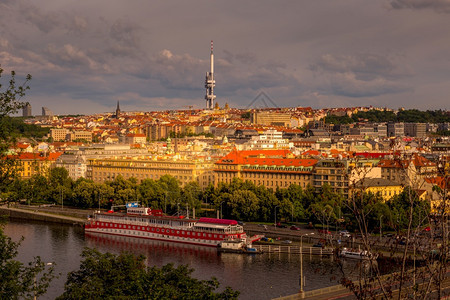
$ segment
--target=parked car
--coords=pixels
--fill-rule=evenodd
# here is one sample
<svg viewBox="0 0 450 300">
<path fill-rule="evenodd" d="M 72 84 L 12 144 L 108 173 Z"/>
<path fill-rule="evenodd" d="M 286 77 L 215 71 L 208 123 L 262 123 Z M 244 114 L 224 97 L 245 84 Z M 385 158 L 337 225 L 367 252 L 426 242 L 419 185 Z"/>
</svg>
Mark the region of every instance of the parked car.
<svg viewBox="0 0 450 300">
<path fill-rule="evenodd" d="M 297 231 L 302 229 L 300 227 L 296 225 L 293 225 L 289 228 L 292 230 L 297 230 Z"/>
<path fill-rule="evenodd" d="M 282 244 L 292 244 L 292 241 L 290 240 L 284 240 L 283 239 Z"/>
<path fill-rule="evenodd" d="M 279 222 L 278 221 L 275 225 L 274 223 L 275 227 L 280 228 L 287 228 L 287 225 L 283 224 L 282 224 Z"/>
</svg>

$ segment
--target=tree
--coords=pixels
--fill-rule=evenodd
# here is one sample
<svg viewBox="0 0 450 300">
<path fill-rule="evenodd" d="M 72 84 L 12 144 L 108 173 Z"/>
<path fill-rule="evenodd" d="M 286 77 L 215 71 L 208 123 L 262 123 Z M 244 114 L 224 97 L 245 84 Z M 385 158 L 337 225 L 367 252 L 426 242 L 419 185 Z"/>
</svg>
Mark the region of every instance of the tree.
<svg viewBox="0 0 450 300">
<path fill-rule="evenodd" d="M 145 256 L 137 256 L 127 253 L 122 253 L 118 255 L 107 253 L 103 254 L 94 249 L 86 248 L 82 253 L 82 261 L 79 270 L 68 273 L 64 293 L 56 299 L 171 299 L 237 299 L 239 293 L 227 287 L 222 293 L 214 292 L 220 285 L 214 277 L 210 280 L 197 280 L 191 276 L 193 270 L 183 265 L 176 268 L 171 264 L 166 265 L 161 268 L 145 266 Z"/>
<path fill-rule="evenodd" d="M 15 242 L 5 235 L 1 224 L 0 226 L 0 299 L 13 299 L 26 298 L 30 299 L 34 296 L 38 297 L 45 294 L 51 280 L 55 278 L 54 271 L 54 264 L 47 268 L 45 263 L 39 257 L 35 257 L 33 261 L 29 262 L 27 266 L 20 262 L 13 259 L 19 254 L 17 250 L 20 245 L 20 242 Z"/>
<path fill-rule="evenodd" d="M 9 83 L 4 90 L 0 80 L 0 192 L 6 192 L 17 176 L 18 167 L 19 165 L 17 161 L 7 156 L 6 151 L 15 141 L 12 135 L 12 127 L 8 116 L 15 113 L 27 103 L 18 101 L 25 95 L 25 91 L 29 89 L 28 83 L 31 79 L 31 75 L 28 74 L 23 84 L 18 86 L 16 83 L 16 75 L 14 71 L 11 71 Z M 2 75 L 4 71 L 1 67 L 0 70 L 0 79 L 2 79 Z"/>
<path fill-rule="evenodd" d="M 253 221 L 258 220 L 259 200 L 253 192 L 248 190 L 236 190 L 231 196 L 230 201 L 228 205 L 231 207 L 231 216 L 236 219 L 240 220 Z"/>
<path fill-rule="evenodd" d="M 22 263 L 13 259 L 18 255 L 18 248 L 21 242 L 14 242 L 3 233 L 3 224 L 0 219 L 0 299 L 9 299 L 30 298 L 39 296 L 45 294 L 50 282 L 54 277 L 54 267 L 52 266 L 46 269 L 46 264 L 37 256 L 26 266 Z M 16 173 L 18 169 L 18 164 L 14 159 L 10 159 L 5 155 L 6 151 L 14 141 L 11 133 L 12 129 L 7 123 L 10 114 L 14 114 L 27 103 L 18 101 L 25 95 L 25 91 L 30 88 L 26 85 L 31 79 L 31 75 L 27 75 L 23 84 L 19 86 L 16 85 L 15 72 L 12 70 L 10 80 L 5 90 L 1 90 L 3 86 L 0 81 L 0 192 L 11 190 L 11 184 L 17 184 L 17 178 Z M 0 80 L 3 73 L 3 69 L 0 67 Z"/>
<path fill-rule="evenodd" d="M 171 213 L 175 212 L 177 208 L 177 203 L 179 203 L 179 200 L 181 196 L 181 189 L 178 181 L 175 177 L 168 175 L 163 175 L 157 180 L 158 184 L 160 187 L 164 192 L 165 197 L 164 201 L 166 202 L 165 207 L 166 205 L 170 207 L 171 207 Z"/>
<path fill-rule="evenodd" d="M 165 195 L 164 191 L 156 181 L 152 179 L 144 179 L 140 184 L 138 189 L 142 200 L 145 205 L 149 205 L 156 210 L 157 208 L 162 209 L 164 208 L 164 201 Z"/>
<path fill-rule="evenodd" d="M 69 176 L 67 169 L 59 167 L 49 169 L 48 180 L 47 178 L 48 184 L 47 189 L 48 187 L 49 198 L 48 200 L 54 203 L 58 203 L 62 204 L 65 199 L 71 198 L 72 185 L 73 185 L 72 179 Z"/>
<path fill-rule="evenodd" d="M 92 180 L 88 180 L 83 178 L 79 178 L 75 183 L 72 194 L 73 194 L 72 202 L 75 206 L 79 207 L 88 208 L 95 207 L 97 202 L 95 198 L 96 185 Z"/>
<path fill-rule="evenodd" d="M 201 207 L 201 203 L 200 198 L 201 200 L 202 191 L 200 186 L 197 181 L 194 181 L 187 183 L 182 190 L 181 195 L 181 203 L 186 204 L 191 208 L 195 207 L 197 209 Z"/>
<path fill-rule="evenodd" d="M 419 198 L 417 191 L 423 189 L 424 180 L 416 170 L 414 174 L 408 174 L 408 170 L 402 168 L 403 181 L 406 185 L 403 192 L 384 203 L 377 195 L 364 193 L 366 181 L 364 175 L 356 186 L 353 181 L 350 185 L 350 197 L 343 202 L 345 209 L 351 216 L 360 237 L 357 241 L 361 250 L 379 254 L 382 258 L 383 263 L 378 264 L 373 256 L 366 261 L 365 271 L 362 264 L 357 265 L 357 278 L 349 274 L 349 269 L 345 270 L 343 262 L 338 258 L 338 264 L 342 274 L 341 283 L 352 291 L 356 299 L 403 299 L 407 298 L 422 299 L 434 297 L 441 300 L 443 293 L 443 283 L 448 270 L 448 205 L 447 200 L 448 190 L 437 198 L 443 207 L 436 207 L 436 215 L 430 214 L 430 203 Z M 375 237 L 371 234 L 377 223 L 381 226 L 381 222 L 397 229 L 397 238 L 390 239 L 379 236 Z M 393 158 L 399 161 L 412 161 L 412 156 L 403 152 L 401 157 Z M 446 168 L 439 161 L 437 165 L 442 166 L 441 179 L 448 175 L 448 163 Z M 433 228 L 428 234 L 422 230 L 425 226 Z M 440 181 L 444 188 L 449 181 Z M 433 224 L 431 217 L 435 218 L 437 224 Z M 433 291 L 437 296 L 429 295 Z M 420 267 L 415 261 L 420 260 Z M 440 231 L 442 235 L 436 235 Z M 397 283 L 393 287 L 392 282 Z M 385 272 L 389 274 L 382 276 Z"/>
</svg>

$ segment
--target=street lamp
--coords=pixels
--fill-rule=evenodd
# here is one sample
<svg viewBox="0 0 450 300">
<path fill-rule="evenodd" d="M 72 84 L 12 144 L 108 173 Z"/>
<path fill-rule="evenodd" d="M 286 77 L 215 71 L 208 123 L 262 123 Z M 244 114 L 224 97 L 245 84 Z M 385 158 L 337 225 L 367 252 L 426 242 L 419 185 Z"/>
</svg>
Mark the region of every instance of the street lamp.
<svg viewBox="0 0 450 300">
<path fill-rule="evenodd" d="M 61 204 L 61 208 L 63 211 L 63 186 L 60 186 L 60 192 Z"/>
<path fill-rule="evenodd" d="M 382 220 L 383 216 L 381 214 L 379 219 L 380 221 L 380 243 L 382 239 Z"/>
<path fill-rule="evenodd" d="M 220 204 L 220 211 L 221 219 L 223 219 L 222 206 L 222 204 L 226 201 L 222 201 Z"/>
<path fill-rule="evenodd" d="M 275 220 L 274 224 L 275 228 L 277 223 L 276 221 L 277 217 L 276 219 L 276 210 L 278 206 L 275 206 L 274 211 L 275 218 L 274 216 Z"/>
<path fill-rule="evenodd" d="M 300 290 L 299 295 L 300 293 L 300 299 L 304 299 L 305 296 L 303 288 L 304 284 L 303 271 L 303 258 L 302 260 L 303 254 L 303 241 L 302 243 L 303 236 L 307 236 L 310 234 L 305 234 L 300 236 L 301 240 L 300 247 Z"/>
<path fill-rule="evenodd" d="M 98 194 L 98 199 L 99 211 L 100 213 L 101 205 L 101 192 L 99 189 Z"/>
</svg>

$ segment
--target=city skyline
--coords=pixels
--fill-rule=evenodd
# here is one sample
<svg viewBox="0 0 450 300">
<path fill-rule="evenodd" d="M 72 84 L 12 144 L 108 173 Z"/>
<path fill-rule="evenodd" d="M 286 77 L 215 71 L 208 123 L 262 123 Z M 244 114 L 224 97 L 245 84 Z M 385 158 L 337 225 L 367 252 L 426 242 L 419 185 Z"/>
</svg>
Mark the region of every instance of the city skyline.
<svg viewBox="0 0 450 300">
<path fill-rule="evenodd" d="M 263 91 L 280 107 L 310 106 L 314 108 L 333 107 L 372 106 L 393 108 L 450 109 L 448 102 L 450 69 L 448 30 L 450 7 L 449 1 L 403 0 L 364 1 L 348 0 L 337 2 L 313 1 L 285 1 L 281 2 L 255 1 L 222 3 L 209 1 L 132 3 L 120 1 L 111 6 L 102 0 L 88 3 L 19 0 L 0 2 L 0 66 L 8 73 L 14 69 L 20 78 L 29 73 L 33 76 L 26 98 L 34 108 L 48 107 L 58 114 L 80 113 L 89 114 L 114 110 L 118 100 L 123 111 L 204 108 L 204 77 L 210 66 L 210 41 L 214 39 L 216 100 L 222 107 L 226 102 L 232 107 L 245 108 Z"/>
</svg>

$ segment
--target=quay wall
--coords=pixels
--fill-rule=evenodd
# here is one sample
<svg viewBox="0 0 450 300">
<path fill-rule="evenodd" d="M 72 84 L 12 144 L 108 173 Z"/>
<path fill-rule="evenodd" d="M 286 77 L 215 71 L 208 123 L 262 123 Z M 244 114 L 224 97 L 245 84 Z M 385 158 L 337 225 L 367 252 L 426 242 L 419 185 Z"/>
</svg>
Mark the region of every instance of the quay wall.
<svg viewBox="0 0 450 300">
<path fill-rule="evenodd" d="M 0 214 L 9 217 L 9 218 L 20 219 L 38 221 L 67 224 L 84 226 L 85 219 L 72 217 L 67 216 L 36 211 L 30 210 L 20 209 L 16 208 L 0 207 Z"/>
</svg>

